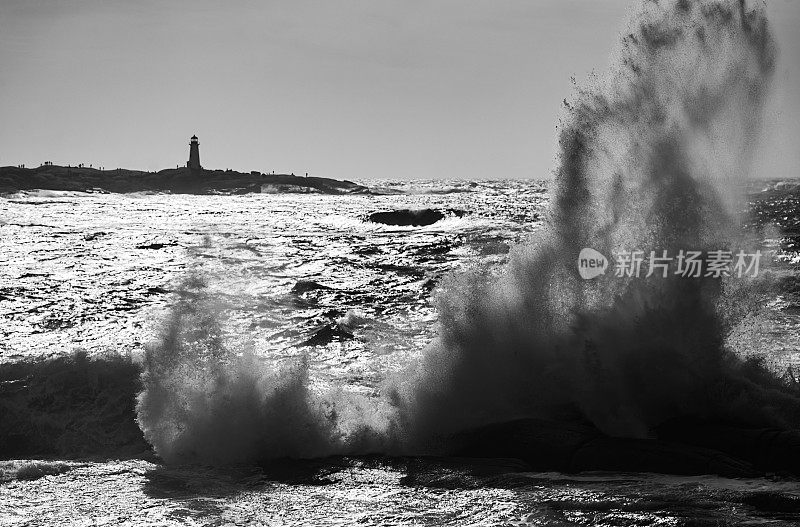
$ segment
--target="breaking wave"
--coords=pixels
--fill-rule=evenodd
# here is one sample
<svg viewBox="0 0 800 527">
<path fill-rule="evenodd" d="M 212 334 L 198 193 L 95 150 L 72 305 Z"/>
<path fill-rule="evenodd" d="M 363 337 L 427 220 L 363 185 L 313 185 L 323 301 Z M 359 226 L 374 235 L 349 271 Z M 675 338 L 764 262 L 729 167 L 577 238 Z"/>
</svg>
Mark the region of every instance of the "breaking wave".
<svg viewBox="0 0 800 527">
<path fill-rule="evenodd" d="M 776 59 L 776 50 L 762 9 L 750 9 L 741 1 L 646 1 L 623 38 L 615 69 L 567 101 L 560 133 L 560 157 L 546 225 L 534 244 L 518 247 L 500 279 L 478 270 L 448 277 L 438 298 L 440 335 L 403 374 L 387 379 L 382 395 L 370 397 L 311 387 L 305 360 L 279 366 L 268 365 L 247 349 L 232 349 L 221 336 L 213 303 L 199 283 L 187 283 L 159 342 L 147 354 L 137 408 L 138 422 L 154 449 L 167 461 L 229 462 L 276 457 L 309 457 L 340 453 L 393 452 L 430 452 L 444 448 L 449 434 L 486 423 L 524 417 L 585 420 L 611 436 L 650 437 L 654 428 L 670 418 L 689 416 L 785 426 L 800 424 L 800 401 L 761 367 L 738 359 L 725 345 L 725 336 L 737 319 L 725 309 L 729 296 L 747 285 L 709 278 L 605 278 L 584 282 L 574 268 L 581 248 L 590 247 L 608 255 L 618 250 L 669 251 L 741 248 L 737 189 L 747 176 Z"/>
<path fill-rule="evenodd" d="M 533 246 L 517 247 L 512 263 L 499 281 L 473 276 L 452 276 L 446 293 L 439 298 L 441 328 L 439 340 L 425 354 L 413 380 L 400 389 L 404 419 L 421 440 L 488 422 L 529 416 L 585 418 L 609 436 L 648 437 L 663 420 L 685 415 L 787 424 L 800 422 L 800 402 L 790 396 L 774 396 L 724 344 L 726 332 L 735 321 L 722 310 L 725 295 L 736 285 L 711 278 L 610 278 L 584 282 L 575 270 L 581 248 L 591 247 L 606 255 L 625 250 L 661 251 L 734 249 L 741 241 L 736 191 L 748 175 L 750 159 L 757 142 L 761 113 L 775 65 L 775 50 L 762 10 L 747 10 L 743 2 L 647 2 L 623 40 L 617 69 L 605 80 L 580 91 L 566 106 L 568 115 L 559 137 L 561 152 L 546 230 Z"/>
<path fill-rule="evenodd" d="M 237 348 L 225 341 L 218 322 L 221 318 L 218 305 L 200 278 L 192 277 L 186 280 L 178 292 L 179 299 L 159 341 L 146 352 L 142 381 L 144 389 L 137 398 L 137 418 L 146 438 L 165 461 L 187 461 L 220 464 L 286 457 L 304 458 L 356 452 L 385 450 L 391 424 L 378 406 L 368 399 L 334 389 L 320 392 L 312 390 L 308 381 L 308 365 L 305 357 L 280 364 L 269 363 L 258 357 L 248 348 Z"/>
</svg>

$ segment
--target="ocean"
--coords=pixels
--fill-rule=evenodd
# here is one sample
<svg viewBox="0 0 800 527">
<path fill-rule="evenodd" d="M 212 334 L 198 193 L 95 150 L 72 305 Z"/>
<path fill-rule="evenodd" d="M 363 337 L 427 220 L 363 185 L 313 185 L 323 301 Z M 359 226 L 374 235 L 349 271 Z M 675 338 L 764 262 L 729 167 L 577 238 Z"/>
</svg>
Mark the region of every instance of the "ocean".
<svg viewBox="0 0 800 527">
<path fill-rule="evenodd" d="M 416 362 L 441 330 L 436 307 L 446 293 L 448 277 L 476 271 L 498 277 L 519 245 L 535 243 L 551 193 L 547 181 L 369 181 L 382 195 L 335 196 L 300 194 L 221 196 L 137 195 L 25 192 L 0 199 L 2 362 L 7 366 L 29 358 L 51 363 L 84 349 L 88 360 L 112 368 L 120 356 L 143 364 L 147 350 L 160 350 L 178 312 L 184 313 L 183 344 L 172 349 L 183 384 L 207 389 L 209 356 L 217 354 L 216 368 L 253 354 L 262 368 L 277 372 L 288 365 L 304 364 L 309 392 L 324 399 L 376 401 L 390 380 Z M 122 410 L 127 389 L 102 386 L 102 368 L 93 377 L 77 377 L 81 383 L 96 383 L 92 396 L 103 404 L 82 400 L 70 378 L 27 379 L 33 393 L 20 399 L 7 369 L 0 398 L 6 412 L 24 400 L 28 414 L 2 417 L 35 434 L 52 430 L 53 440 L 39 442 L 54 453 L 44 460 L 19 457 L 1 464 L 5 480 L 0 486 L 0 522 L 4 525 L 678 525 L 796 525 L 800 520 L 800 485 L 781 477 L 746 479 L 609 472 L 567 473 L 524 471 L 513 461 L 378 454 L 350 456 L 318 446 L 302 434 L 257 444 L 309 460 L 268 462 L 270 452 L 248 459 L 247 445 L 238 444 L 239 426 L 269 435 L 274 422 L 259 409 L 244 423 L 227 419 L 244 400 L 233 390 L 217 405 L 184 403 L 183 412 L 199 436 L 183 460 L 161 436 L 154 441 L 177 459 L 167 463 L 129 441 L 124 424 L 135 416 Z M 800 297 L 785 284 L 797 283 L 800 184 L 790 181 L 752 184 L 748 190 L 752 222 L 779 227 L 761 242 L 773 265 L 764 275 L 780 276 L 763 305 L 729 333 L 729 345 L 742 355 L 762 355 L 778 375 L 800 362 Z M 427 208 L 464 211 L 427 226 L 398 227 L 370 222 L 367 215 L 379 211 Z M 282 411 L 296 418 L 298 399 L 272 403 Z M 348 420 L 378 421 L 378 415 L 345 418 L 336 426 L 348 430 Z M 117 386 L 129 381 L 122 369 L 111 378 Z M 192 397 L 184 385 L 172 397 Z M 178 419 L 165 410 L 158 419 Z M 74 358 L 65 369 L 81 369 Z"/>
<path fill-rule="evenodd" d="M 7 525 L 374 525 L 696 526 L 800 524 L 800 346 L 800 184 L 780 174 L 750 174 L 778 55 L 763 9 L 739 1 L 645 2 L 626 27 L 610 71 L 579 86 L 564 102 L 555 167 L 549 181 L 365 181 L 369 194 L 264 193 L 200 195 L 32 191 L 9 193 L 0 199 L 0 523 Z"/>
</svg>

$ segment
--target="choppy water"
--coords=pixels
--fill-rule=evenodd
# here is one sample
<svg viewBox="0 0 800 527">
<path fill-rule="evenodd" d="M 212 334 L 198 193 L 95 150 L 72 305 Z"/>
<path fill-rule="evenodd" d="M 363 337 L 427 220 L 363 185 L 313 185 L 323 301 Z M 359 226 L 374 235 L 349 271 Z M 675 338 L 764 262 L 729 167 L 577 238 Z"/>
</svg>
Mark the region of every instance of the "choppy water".
<svg viewBox="0 0 800 527">
<path fill-rule="evenodd" d="M 92 354 L 130 354 L 138 358 L 162 328 L 181 281 L 188 276 L 203 276 L 219 305 L 227 338 L 276 362 L 307 354 L 312 383 L 341 386 L 355 392 L 372 393 L 388 373 L 416 357 L 437 332 L 433 297 L 442 275 L 478 265 L 496 270 L 507 260 L 509 247 L 534 234 L 548 197 L 546 185 L 536 182 L 384 182 L 381 187 L 402 193 L 378 196 L 269 195 L 221 196 L 22 194 L 0 199 L 0 322 L 2 362 L 59 355 L 80 348 Z M 52 475 L 30 480 L 13 479 L 26 460 L 4 463 L 5 483 L 0 484 L 0 525 L 106 524 L 378 525 L 797 525 L 800 520 L 800 487 L 796 482 L 623 474 L 564 475 L 514 472 L 513 463 L 383 457 L 310 461 L 287 466 L 216 469 L 193 466 L 163 466 L 150 456 L 125 460 L 69 461 Z M 800 305 L 796 290 L 774 290 L 769 305 L 731 337 L 731 344 L 743 353 L 764 354 L 778 371 L 800 361 Z M 775 224 L 763 245 L 777 263 L 772 272 L 795 277 L 799 263 L 794 229 L 798 226 L 797 189 L 786 185 L 753 194 L 750 207 L 761 224 Z M 367 223 L 364 216 L 373 211 L 427 207 L 468 211 L 427 227 L 392 227 Z M 341 328 L 353 334 L 353 339 L 338 334 L 307 343 L 321 328 Z"/>
<path fill-rule="evenodd" d="M 28 192 L 0 200 L 0 446 L 6 458 L 50 455 L 48 461 L 12 460 L 0 465 L 0 522 L 7 524 L 73 524 L 736 525 L 797 525 L 800 520 L 800 485 L 777 476 L 752 480 L 668 477 L 643 474 L 535 474 L 517 461 L 398 456 L 438 453 L 454 443 L 452 434 L 491 422 L 526 417 L 559 420 L 565 410 L 611 437 L 650 438 L 667 419 L 683 418 L 792 429 L 800 420 L 800 385 L 797 379 L 800 303 L 798 185 L 788 181 L 753 190 L 738 226 L 736 190 L 746 181 L 778 55 L 763 8 L 731 0 L 643 2 L 625 28 L 610 73 L 576 89 L 565 103 L 553 189 L 534 182 L 383 182 L 383 196 L 256 195 L 238 196 L 93 195 Z M 713 277 L 583 281 L 573 266 L 581 249 L 711 250 L 761 247 L 767 257 L 758 280 Z M 426 207 L 467 211 L 426 227 L 392 228 L 363 221 L 371 211 Z M 509 248 L 533 234 L 536 242 L 509 252 Z M 771 372 L 741 357 L 761 356 Z M 538 222 L 549 199 L 547 226 Z"/>
<path fill-rule="evenodd" d="M 674 477 L 634 474 L 591 474 L 573 476 L 545 473 L 487 476 L 464 476 L 451 466 L 443 468 L 427 461 L 426 469 L 432 476 L 416 482 L 405 465 L 358 460 L 346 463 L 329 463 L 320 470 L 325 475 L 311 482 L 296 476 L 288 481 L 250 468 L 213 470 L 196 467 L 161 467 L 138 461 L 81 464 L 64 475 L 6 484 L 0 487 L 0 496 L 5 510 L 0 512 L 0 522 L 7 525 L 392 525 L 644 526 L 711 525 L 797 525 L 800 494 L 796 484 L 755 480 L 738 481 L 704 477 Z"/>
<path fill-rule="evenodd" d="M 256 195 L 230 196 L 109 195 L 61 194 L 48 198 L 46 193 L 13 197 L 2 201 L 2 314 L 5 321 L 0 352 L 6 360 L 24 356 L 58 353 L 78 347 L 94 352 L 106 349 L 136 352 L 149 337 L 178 280 L 190 271 L 209 275 L 209 286 L 239 324 L 232 333 L 249 335 L 261 350 L 279 351 L 309 337 L 315 329 L 348 313 L 373 320 L 373 328 L 361 328 L 359 338 L 335 352 L 357 352 L 369 341 L 371 349 L 416 348 L 430 336 L 432 316 L 429 293 L 443 273 L 462 265 L 501 263 L 510 246 L 534 230 L 545 199 L 543 184 L 519 183 L 504 185 L 459 182 L 414 186 L 390 182 L 386 188 L 419 193 L 385 196 Z M 373 211 L 425 207 L 465 209 L 471 213 L 463 218 L 452 217 L 428 227 L 391 227 L 363 221 L 366 214 Z"/>
</svg>

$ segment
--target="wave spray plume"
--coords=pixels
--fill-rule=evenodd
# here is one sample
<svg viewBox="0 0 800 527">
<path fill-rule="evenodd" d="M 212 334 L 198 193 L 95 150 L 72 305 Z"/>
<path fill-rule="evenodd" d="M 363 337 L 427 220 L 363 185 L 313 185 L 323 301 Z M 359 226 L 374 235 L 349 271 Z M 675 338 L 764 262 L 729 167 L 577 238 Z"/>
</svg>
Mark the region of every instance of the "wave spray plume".
<svg viewBox="0 0 800 527">
<path fill-rule="evenodd" d="M 591 281 L 581 280 L 575 265 L 582 248 L 593 248 L 608 256 L 617 251 L 637 249 L 675 256 L 681 250 L 731 249 L 741 230 L 736 214 L 737 192 L 748 175 L 752 152 L 757 145 L 762 112 L 775 66 L 776 50 L 762 9 L 748 10 L 743 2 L 681 0 L 672 2 L 646 1 L 623 39 L 616 70 L 590 88 L 578 90 L 573 100 L 565 103 L 567 115 L 560 131 L 560 159 L 546 225 L 535 244 L 518 247 L 505 274 L 498 281 L 477 276 L 453 276 L 439 299 L 441 335 L 424 355 L 412 379 L 396 389 L 402 419 L 416 444 L 428 444 L 451 433 L 481 424 L 524 417 L 585 420 L 612 437 L 651 437 L 654 428 L 670 418 L 691 416 L 787 426 L 800 422 L 800 404 L 769 380 L 733 355 L 725 346 L 725 335 L 735 321 L 720 309 L 727 284 L 715 278 L 653 277 L 604 277 Z"/>
<path fill-rule="evenodd" d="M 645 1 L 622 41 L 616 68 L 604 79 L 578 91 L 567 105 L 560 133 L 560 157 L 546 223 L 534 243 L 517 247 L 499 279 L 476 272 L 450 275 L 438 296 L 440 335 L 402 375 L 387 378 L 381 397 L 311 390 L 304 361 L 277 372 L 246 351 L 231 349 L 219 334 L 214 306 L 201 286 L 187 286 L 160 341 L 148 351 L 137 410 L 139 424 L 158 454 L 168 461 L 234 462 L 279 457 L 309 457 L 340 453 L 446 453 L 450 435 L 483 424 L 526 417 L 586 421 L 610 436 L 649 438 L 660 424 L 677 417 L 736 420 L 743 423 L 791 426 L 800 423 L 800 401 L 769 374 L 736 357 L 724 340 L 736 319 L 722 308 L 730 283 L 712 278 L 619 278 L 607 275 L 591 281 L 580 279 L 575 263 L 582 248 L 592 248 L 607 256 L 618 250 L 669 251 L 726 249 L 739 238 L 736 189 L 747 176 L 777 55 L 762 8 L 749 10 L 743 1 Z"/>
</svg>

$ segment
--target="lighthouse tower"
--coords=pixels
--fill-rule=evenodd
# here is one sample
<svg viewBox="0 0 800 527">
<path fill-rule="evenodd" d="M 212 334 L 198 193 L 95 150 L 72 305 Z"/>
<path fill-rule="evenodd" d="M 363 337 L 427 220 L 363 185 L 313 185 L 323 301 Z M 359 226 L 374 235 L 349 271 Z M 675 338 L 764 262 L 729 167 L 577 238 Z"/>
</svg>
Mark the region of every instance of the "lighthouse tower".
<svg viewBox="0 0 800 527">
<path fill-rule="evenodd" d="M 190 142 L 190 148 L 189 159 L 187 163 L 187 167 L 191 169 L 201 169 L 199 153 L 199 144 L 197 135 L 192 135 Z"/>
</svg>

